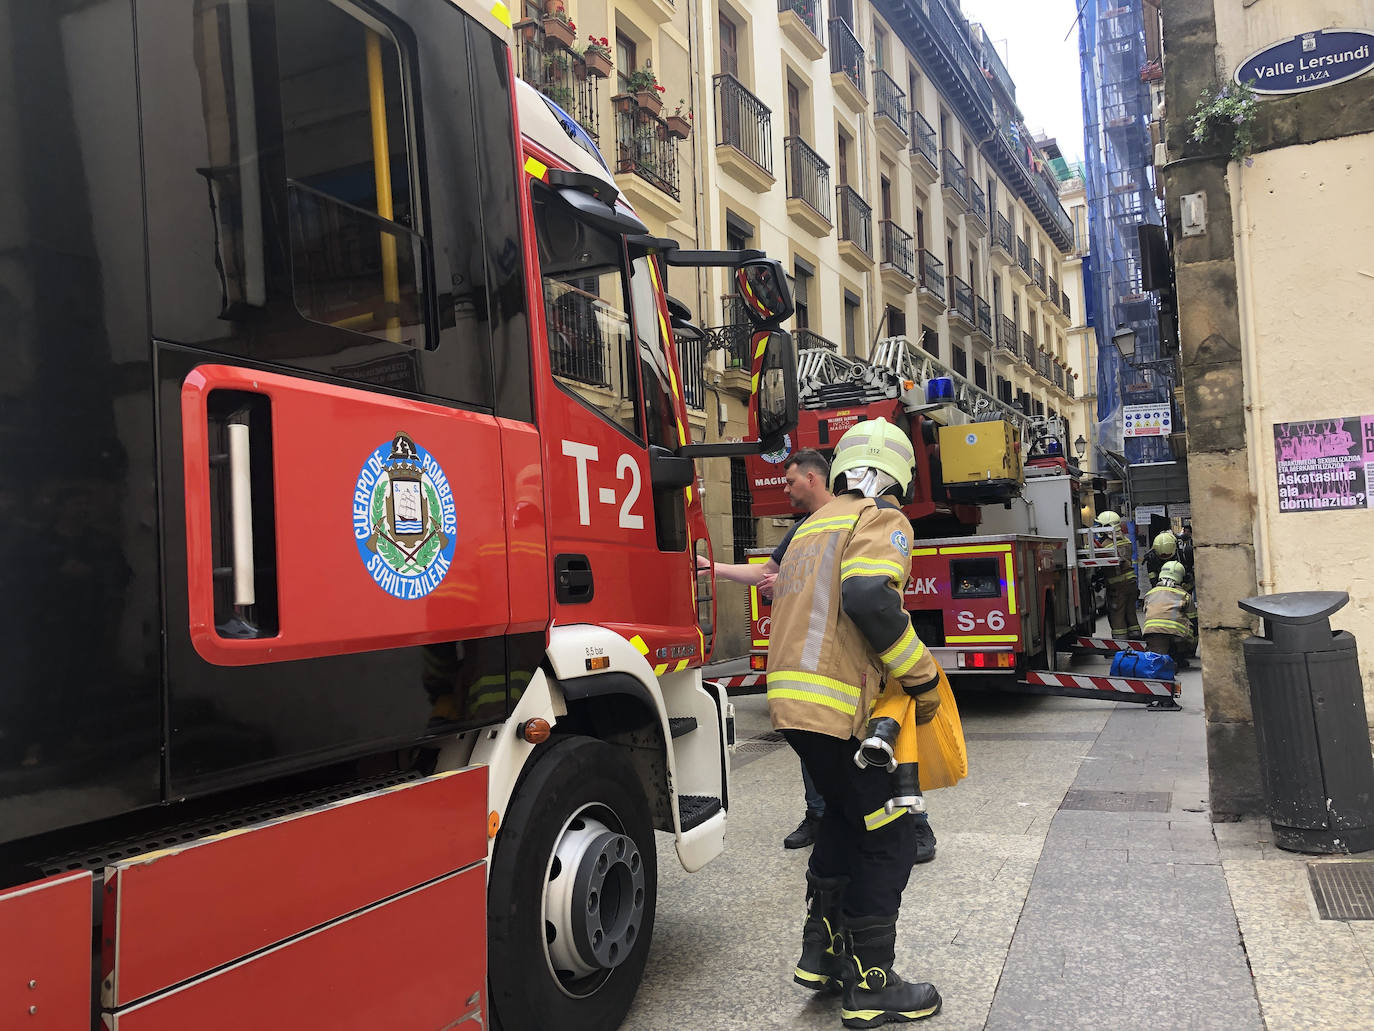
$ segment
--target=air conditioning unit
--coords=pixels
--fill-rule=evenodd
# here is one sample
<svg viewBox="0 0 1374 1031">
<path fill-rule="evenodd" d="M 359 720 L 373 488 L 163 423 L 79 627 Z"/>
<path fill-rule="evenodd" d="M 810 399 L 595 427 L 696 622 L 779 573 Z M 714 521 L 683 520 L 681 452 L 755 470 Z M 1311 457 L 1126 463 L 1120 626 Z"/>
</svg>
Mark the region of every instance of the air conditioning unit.
<svg viewBox="0 0 1374 1031">
<path fill-rule="evenodd" d="M 1166 144 L 1160 143 L 1155 146 L 1154 153 L 1154 163 L 1156 167 L 1162 168 L 1168 161 Z"/>
</svg>

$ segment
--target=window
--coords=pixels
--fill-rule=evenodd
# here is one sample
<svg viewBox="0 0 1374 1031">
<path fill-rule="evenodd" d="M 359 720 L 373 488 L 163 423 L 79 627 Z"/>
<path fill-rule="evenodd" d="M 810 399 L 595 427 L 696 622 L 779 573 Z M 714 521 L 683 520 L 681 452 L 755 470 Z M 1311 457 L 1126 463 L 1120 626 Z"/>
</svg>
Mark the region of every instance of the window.
<svg viewBox="0 0 1374 1031">
<path fill-rule="evenodd" d="M 548 343 L 553 374 L 560 384 L 626 432 L 639 437 L 637 374 L 627 303 L 621 240 L 583 223 L 550 190 L 535 182 L 532 186 L 535 228 L 539 252 Z"/>
<path fill-rule="evenodd" d="M 938 333 L 934 328 L 925 325 L 921 329 L 921 347 L 930 354 L 938 357 L 939 353 L 939 340 Z"/>
<path fill-rule="evenodd" d="M 964 348 L 957 345 L 953 347 L 952 358 L 952 365 L 955 372 L 962 376 L 967 376 L 968 370 L 967 354 Z"/>
<path fill-rule="evenodd" d="M 921 106 L 921 77 L 915 70 L 909 70 L 908 94 L 910 110 L 914 112 L 919 110 Z"/>
<path fill-rule="evenodd" d="M 848 160 L 849 138 L 842 130 L 837 136 L 837 168 L 839 185 L 848 185 Z"/>
<path fill-rule="evenodd" d="M 418 224 L 408 143 L 410 136 L 402 88 L 400 54 L 390 33 L 322 0 L 279 5 L 276 12 L 278 69 L 290 226 L 292 282 L 296 308 L 309 320 L 400 342 L 404 335 L 423 344 L 424 308 L 422 238 L 411 228 Z M 375 155 L 378 144 L 386 149 L 387 162 L 378 165 Z"/>
<path fill-rule="evenodd" d="M 795 83 L 789 80 L 787 84 L 787 114 L 788 136 L 801 137 L 800 96 L 800 89 Z"/>
<path fill-rule="evenodd" d="M 738 33 L 736 24 L 722 13 L 719 17 L 719 52 L 720 72 L 729 74 L 738 78 L 739 73 L 738 60 Z"/>
<path fill-rule="evenodd" d="M 884 221 L 893 219 L 892 207 L 891 184 L 887 176 L 884 175 L 880 177 L 880 205 L 881 217 Z"/>
<path fill-rule="evenodd" d="M 631 294 L 643 397 L 646 438 L 649 444 L 676 450 L 680 443 L 671 380 L 671 360 L 661 333 L 658 303 L 654 287 L 654 277 L 661 274 L 661 267 L 651 269 L 649 257 L 640 257 L 631 264 Z M 687 530 L 684 492 L 682 488 L 653 487 L 653 498 L 657 544 L 661 551 L 683 551 L 687 545 Z"/>
<path fill-rule="evenodd" d="M 888 304 L 885 308 L 885 321 L 882 336 L 887 337 L 904 336 L 906 332 L 906 316 L 903 310 Z"/>
<path fill-rule="evenodd" d="M 886 70 L 887 32 L 875 23 L 873 27 L 873 58 L 875 66 L 878 70 Z"/>
<path fill-rule="evenodd" d="M 988 381 L 987 366 L 983 361 L 975 359 L 974 364 L 974 382 L 976 386 L 984 390 L 988 390 Z"/>
<path fill-rule="evenodd" d="M 852 357 L 858 356 L 857 342 L 860 330 L 859 326 L 860 318 L 860 303 L 857 296 L 846 290 L 844 294 L 844 316 L 843 321 L 845 354 Z"/>
<path fill-rule="evenodd" d="M 615 40 L 616 50 L 616 64 L 618 92 L 622 94 L 631 92 L 629 86 L 630 77 L 637 68 L 636 43 L 623 33 L 617 32 Z"/>
<path fill-rule="evenodd" d="M 795 328 L 800 329 L 809 328 L 810 324 L 809 298 L 810 286 L 813 276 L 812 272 L 809 267 L 805 267 L 798 261 L 794 267 L 794 302 L 795 306 L 794 321 Z"/>
</svg>

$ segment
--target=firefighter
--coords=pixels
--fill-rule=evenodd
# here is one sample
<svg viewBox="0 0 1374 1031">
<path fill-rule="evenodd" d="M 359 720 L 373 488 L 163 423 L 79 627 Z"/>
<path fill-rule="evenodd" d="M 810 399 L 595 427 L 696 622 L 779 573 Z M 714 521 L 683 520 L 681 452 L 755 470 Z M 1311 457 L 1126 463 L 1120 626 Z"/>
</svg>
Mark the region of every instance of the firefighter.
<svg viewBox="0 0 1374 1031">
<path fill-rule="evenodd" d="M 1166 562 L 1177 561 L 1184 567 L 1184 578 L 1180 586 L 1191 592 L 1194 586 L 1191 549 L 1180 549 L 1176 535 L 1169 531 L 1163 531 L 1154 538 L 1151 549 L 1146 553 L 1143 562 L 1148 581 L 1152 587 L 1157 585 L 1161 569 Z"/>
<path fill-rule="evenodd" d="M 1160 571 L 1158 585 L 1145 595 L 1144 628 L 1145 640 L 1150 651 L 1173 656 L 1179 669 L 1186 669 L 1190 665 L 1188 658 L 1194 647 L 1196 610 L 1191 593 L 1182 585 L 1186 573 L 1182 562 L 1165 562 Z"/>
<path fill-rule="evenodd" d="M 1113 636 L 1119 638 L 1139 637 L 1140 628 L 1136 611 L 1138 596 L 1137 578 L 1133 560 L 1133 551 L 1130 537 L 1121 530 L 1121 518 L 1119 514 L 1109 510 L 1097 515 L 1096 523 L 1104 532 L 1109 531 L 1115 536 L 1115 549 L 1119 565 L 1108 568 L 1104 578 L 1106 584 L 1109 621 Z"/>
<path fill-rule="evenodd" d="M 932 984 L 907 982 L 893 971 L 898 913 L 917 849 L 916 821 L 904 808 L 888 814 L 885 803 L 893 796 L 892 775 L 876 765 L 861 770 L 853 760 L 870 711 L 888 676 L 896 678 L 916 702 L 916 723 L 929 722 L 938 706 L 938 668 L 920 641 L 902 604 L 902 587 L 909 574 L 911 526 L 894 500 L 905 495 L 913 479 L 914 455 L 910 439 L 881 417 L 852 426 L 839 441 L 832 460 L 831 484 L 836 496 L 799 527 L 782 559 L 774 589 L 766 692 L 772 721 L 801 757 L 826 802 L 807 873 L 808 912 L 794 981 L 812 990 L 843 989 L 842 1018 L 845 1028 L 870 1027 L 925 1018 L 939 1012 L 942 999 Z"/>
</svg>

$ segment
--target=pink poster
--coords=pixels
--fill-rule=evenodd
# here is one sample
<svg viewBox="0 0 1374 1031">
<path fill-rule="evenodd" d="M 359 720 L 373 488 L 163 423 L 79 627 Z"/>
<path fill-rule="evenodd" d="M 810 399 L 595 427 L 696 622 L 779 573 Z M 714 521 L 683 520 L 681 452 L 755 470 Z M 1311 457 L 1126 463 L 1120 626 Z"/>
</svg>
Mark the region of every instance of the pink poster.
<svg viewBox="0 0 1374 1031">
<path fill-rule="evenodd" d="M 1370 508 L 1369 495 L 1374 484 L 1374 416 L 1352 417 L 1274 424 L 1274 437 L 1280 512 L 1295 512 Z"/>
</svg>

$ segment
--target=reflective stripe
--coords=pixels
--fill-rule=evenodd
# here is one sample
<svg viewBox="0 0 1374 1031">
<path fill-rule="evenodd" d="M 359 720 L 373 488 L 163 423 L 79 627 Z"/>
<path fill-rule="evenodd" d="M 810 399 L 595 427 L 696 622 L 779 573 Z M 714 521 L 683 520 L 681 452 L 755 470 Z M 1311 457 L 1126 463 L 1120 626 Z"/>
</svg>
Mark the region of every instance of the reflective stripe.
<svg viewBox="0 0 1374 1031">
<path fill-rule="evenodd" d="M 802 536 L 842 530 L 851 530 L 856 524 L 858 517 L 857 514 L 846 516 L 833 516 L 818 520 L 813 518 L 806 520 L 793 536 L 794 541 Z"/>
<path fill-rule="evenodd" d="M 525 172 L 536 179 L 542 179 L 547 173 L 548 167 L 533 157 L 527 157 L 525 163 Z"/>
<path fill-rule="evenodd" d="M 811 610 L 808 617 L 808 633 L 800 660 L 802 668 L 812 672 L 819 668 L 822 654 L 831 620 L 831 601 L 835 578 L 834 573 L 836 559 L 841 540 L 839 534 L 832 534 L 824 542 L 822 553 L 815 566 Z"/>
<path fill-rule="evenodd" d="M 1006 642 L 1015 642 L 1019 640 L 1018 635 L 1013 634 L 1009 635 L 998 635 L 946 636 L 946 643 L 983 643 Z"/>
<path fill-rule="evenodd" d="M 1144 621 L 1143 628 L 1145 633 L 1161 630 L 1174 631 L 1183 636 L 1192 637 L 1191 624 L 1178 622 L 1164 618 L 1148 618 Z"/>
<path fill-rule="evenodd" d="M 892 676 L 899 678 L 907 673 L 924 657 L 925 651 L 923 643 L 916 634 L 913 627 L 908 625 L 906 631 L 893 646 L 881 653 L 881 657 Z"/>
<path fill-rule="evenodd" d="M 770 701 L 776 698 L 788 698 L 822 705 L 835 709 L 850 717 L 856 713 L 862 692 L 860 688 L 819 674 L 796 671 L 774 671 L 767 674 L 767 696 Z"/>
<path fill-rule="evenodd" d="M 899 818 L 909 811 L 905 808 L 900 808 L 892 813 L 887 813 L 884 807 L 864 816 L 865 827 L 867 831 L 875 831 Z"/>
<path fill-rule="evenodd" d="M 842 561 L 840 569 L 842 581 L 852 576 L 865 575 L 887 575 L 898 581 L 902 580 L 908 571 L 901 563 L 893 560 L 862 558 L 853 558 Z"/>
<path fill-rule="evenodd" d="M 1001 545 L 964 546 L 941 547 L 938 552 L 943 555 L 956 554 L 991 554 L 1011 551 L 1011 544 L 1003 544 Z"/>
<path fill-rule="evenodd" d="M 768 687 L 767 698 L 770 703 L 776 699 L 790 699 L 825 706 L 836 710 L 846 716 L 852 717 L 857 711 L 856 703 L 842 701 L 820 690 L 809 690 L 800 688 Z"/>
<path fill-rule="evenodd" d="M 1012 554 L 1009 551 L 1005 556 L 1005 560 L 1007 580 L 1007 593 L 1009 610 L 1009 614 L 1016 614 L 1017 583 L 1014 574 Z"/>
</svg>

